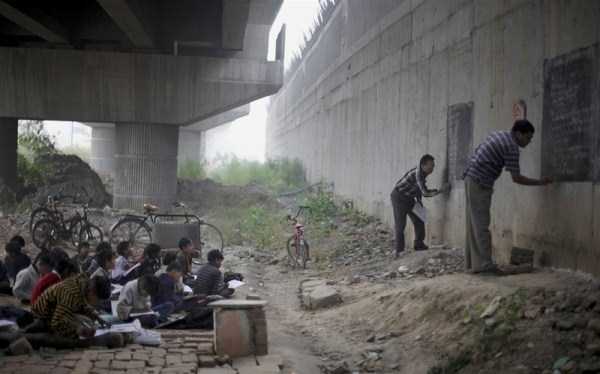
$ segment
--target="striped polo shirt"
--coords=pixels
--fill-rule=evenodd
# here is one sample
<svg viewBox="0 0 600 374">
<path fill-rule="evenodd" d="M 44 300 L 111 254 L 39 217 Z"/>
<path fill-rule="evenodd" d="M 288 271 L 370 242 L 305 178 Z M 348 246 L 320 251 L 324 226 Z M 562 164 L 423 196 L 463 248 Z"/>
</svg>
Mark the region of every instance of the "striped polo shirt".
<svg viewBox="0 0 600 374">
<path fill-rule="evenodd" d="M 491 134 L 476 148 L 467 165 L 464 176 L 468 176 L 483 186 L 492 188 L 496 180 L 500 175 L 503 168 L 512 173 L 520 173 L 519 158 L 519 148 L 510 131 L 498 131 Z"/>
<path fill-rule="evenodd" d="M 420 201 L 422 196 L 429 197 L 433 196 L 438 190 L 429 190 L 426 185 L 426 177 L 423 173 L 420 168 L 417 167 L 409 170 L 395 185 L 395 189 L 407 197 L 413 199 Z"/>
<path fill-rule="evenodd" d="M 75 314 L 82 314 L 95 319 L 96 313 L 93 308 L 87 302 L 85 291 L 87 283 L 89 280 L 85 274 L 80 274 L 53 285 L 41 294 L 37 299 L 35 303 L 31 306 L 31 310 L 34 316 L 47 322 L 51 332 L 64 337 L 73 338 L 78 338 L 77 324 L 75 324 Z"/>
</svg>

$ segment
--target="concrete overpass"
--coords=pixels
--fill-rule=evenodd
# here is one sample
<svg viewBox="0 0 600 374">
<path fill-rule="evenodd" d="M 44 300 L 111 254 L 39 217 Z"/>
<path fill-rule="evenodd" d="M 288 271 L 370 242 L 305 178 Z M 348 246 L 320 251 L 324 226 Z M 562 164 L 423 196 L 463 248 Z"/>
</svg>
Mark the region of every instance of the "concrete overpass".
<svg viewBox="0 0 600 374">
<path fill-rule="evenodd" d="M 276 92 L 282 85 L 283 61 L 267 61 L 269 31 L 283 0 L 181 0 L 176 2 L 164 0 L 63 0 L 48 2 L 6 0 L 0 2 L 0 109 L 2 140 L 0 176 L 10 184 L 16 174 L 16 131 L 18 119 L 59 120 L 115 124 L 115 161 L 114 206 L 122 208 L 140 208 L 145 201 L 167 206 L 175 197 L 179 127 L 193 124 Z M 282 56 L 282 43 L 276 56 Z"/>
</svg>

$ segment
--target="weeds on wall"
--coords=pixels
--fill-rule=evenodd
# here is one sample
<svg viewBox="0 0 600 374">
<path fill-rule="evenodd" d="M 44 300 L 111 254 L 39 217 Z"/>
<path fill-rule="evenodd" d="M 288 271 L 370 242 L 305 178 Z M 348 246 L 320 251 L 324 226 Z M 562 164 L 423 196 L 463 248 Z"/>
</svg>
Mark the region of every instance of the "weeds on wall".
<svg viewBox="0 0 600 374">
<path fill-rule="evenodd" d="M 335 9 L 340 2 L 340 0 L 319 0 L 320 7 L 318 15 L 309 31 L 304 35 L 304 39 L 298 50 L 298 52 L 294 53 L 291 59 L 290 64 L 286 72 L 286 78 L 295 72 L 302 61 L 314 45 L 327 23 L 331 18 Z"/>
</svg>

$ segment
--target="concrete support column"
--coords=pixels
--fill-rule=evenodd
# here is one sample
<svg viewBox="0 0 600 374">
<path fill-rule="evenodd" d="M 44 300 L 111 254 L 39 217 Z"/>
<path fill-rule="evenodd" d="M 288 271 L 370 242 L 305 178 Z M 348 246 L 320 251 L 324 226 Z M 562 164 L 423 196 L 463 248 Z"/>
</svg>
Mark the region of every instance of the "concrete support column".
<svg viewBox="0 0 600 374">
<path fill-rule="evenodd" d="M 114 186 L 114 207 L 141 210 L 144 203 L 150 203 L 160 206 L 163 211 L 169 210 L 171 204 L 176 200 L 177 180 L 178 127 L 173 125 L 154 125 L 118 123 L 116 129 L 115 177 Z"/>
<path fill-rule="evenodd" d="M 0 118 L 0 130 L 1 134 L 0 139 L 0 179 L 9 187 L 14 190 L 16 189 L 17 167 L 17 153 L 18 123 L 18 119 L 14 118 Z"/>
<path fill-rule="evenodd" d="M 92 127 L 91 142 L 91 155 L 90 159 L 91 167 L 100 175 L 114 178 L 115 172 L 115 164 L 114 159 L 116 151 L 116 130 L 114 124 L 93 124 L 87 123 Z"/>
<path fill-rule="evenodd" d="M 183 127 L 179 129 L 179 138 L 178 159 L 180 163 L 181 163 L 187 160 L 197 161 L 202 163 L 204 156 L 202 147 L 203 141 L 203 132 L 199 131 L 193 131 L 187 130 Z"/>
</svg>

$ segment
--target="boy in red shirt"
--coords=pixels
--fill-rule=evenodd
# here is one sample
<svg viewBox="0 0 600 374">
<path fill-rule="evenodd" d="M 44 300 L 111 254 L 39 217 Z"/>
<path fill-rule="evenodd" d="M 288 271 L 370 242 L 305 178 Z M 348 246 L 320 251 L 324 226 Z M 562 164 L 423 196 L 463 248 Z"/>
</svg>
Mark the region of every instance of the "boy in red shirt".
<svg viewBox="0 0 600 374">
<path fill-rule="evenodd" d="M 55 267 L 55 269 L 40 278 L 34 287 L 31 298 L 31 304 L 35 303 L 37 299 L 46 289 L 55 284 L 58 283 L 67 278 L 78 273 L 76 264 L 67 258 L 68 259 L 61 259 Z"/>
</svg>

